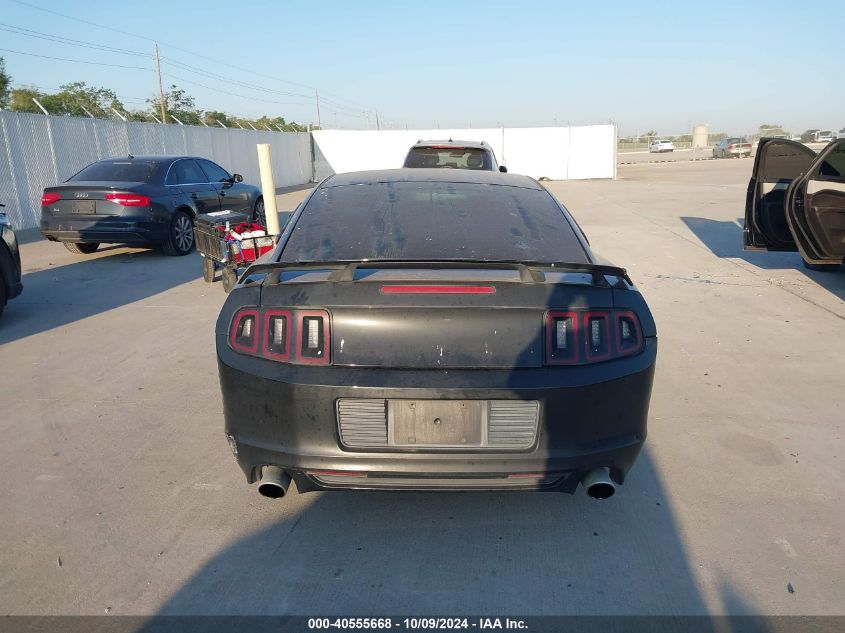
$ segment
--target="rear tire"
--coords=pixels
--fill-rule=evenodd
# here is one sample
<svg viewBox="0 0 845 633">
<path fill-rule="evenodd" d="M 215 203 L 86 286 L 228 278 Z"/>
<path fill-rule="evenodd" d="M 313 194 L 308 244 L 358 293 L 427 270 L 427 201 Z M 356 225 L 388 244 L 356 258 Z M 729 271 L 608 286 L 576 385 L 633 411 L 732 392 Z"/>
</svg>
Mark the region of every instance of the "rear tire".
<svg viewBox="0 0 845 633">
<path fill-rule="evenodd" d="M 194 231 L 193 222 L 190 216 L 183 211 L 179 211 L 174 215 L 169 229 L 167 241 L 163 243 L 162 249 L 165 254 L 172 256 L 184 256 L 191 252 L 194 246 Z"/>
<path fill-rule="evenodd" d="M 203 279 L 208 283 L 213 283 L 215 278 L 215 262 L 211 258 L 207 257 L 203 257 Z"/>
<path fill-rule="evenodd" d="M 810 263 L 802 259 L 803 264 L 806 269 L 819 272 L 837 272 L 840 268 L 840 264 L 816 264 Z"/>
<path fill-rule="evenodd" d="M 221 274 L 222 279 L 224 292 L 228 294 L 237 283 L 237 274 L 232 268 L 224 267 Z"/>
<path fill-rule="evenodd" d="M 266 215 L 263 197 L 259 197 L 256 201 L 254 208 L 254 214 L 253 212 L 254 221 L 266 228 L 267 224 L 266 221 Z"/>
<path fill-rule="evenodd" d="M 93 254 L 99 247 L 100 243 L 83 243 L 63 242 L 66 249 L 72 253 L 77 254 Z"/>
</svg>

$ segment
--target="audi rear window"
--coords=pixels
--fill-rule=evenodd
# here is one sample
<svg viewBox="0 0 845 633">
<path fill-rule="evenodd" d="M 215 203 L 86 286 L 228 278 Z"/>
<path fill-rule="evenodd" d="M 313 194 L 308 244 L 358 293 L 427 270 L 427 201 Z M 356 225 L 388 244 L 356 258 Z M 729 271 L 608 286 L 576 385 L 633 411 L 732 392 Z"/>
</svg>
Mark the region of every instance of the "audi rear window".
<svg viewBox="0 0 845 633">
<path fill-rule="evenodd" d="M 489 153 L 483 149 L 458 147 L 419 147 L 410 149 L 403 167 L 418 168 L 442 168 L 465 169 L 475 169 L 492 170 L 492 165 Z"/>
<path fill-rule="evenodd" d="M 69 181 L 105 181 L 128 182 L 150 182 L 158 167 L 158 163 L 153 161 L 105 161 L 93 163 L 70 178 Z"/>
<path fill-rule="evenodd" d="M 572 225 L 547 191 L 500 185 L 439 182 L 391 182 L 323 187 L 316 191 L 304 208 L 281 255 L 282 262 L 387 260 L 422 261 L 429 260 L 506 261 L 562 261 L 585 264 L 589 261 Z"/>
</svg>

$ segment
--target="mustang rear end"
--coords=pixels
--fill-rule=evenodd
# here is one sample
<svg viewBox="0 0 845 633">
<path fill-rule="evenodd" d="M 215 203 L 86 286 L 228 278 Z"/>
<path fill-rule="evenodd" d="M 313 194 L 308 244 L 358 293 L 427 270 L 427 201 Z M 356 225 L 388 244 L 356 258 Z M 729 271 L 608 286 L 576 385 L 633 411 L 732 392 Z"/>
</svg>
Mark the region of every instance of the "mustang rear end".
<svg viewBox="0 0 845 633">
<path fill-rule="evenodd" d="M 217 326 L 217 348 L 228 439 L 247 480 L 268 496 L 282 496 L 293 479 L 300 491 L 329 489 L 484 490 L 557 490 L 573 493 L 580 481 L 592 497 L 609 498 L 633 464 L 644 442 L 657 345 L 655 325 L 645 302 L 621 268 L 595 264 L 585 240 L 569 214 L 541 187 L 525 177 L 424 174 L 430 170 L 400 170 L 334 178 L 322 184 L 292 219 L 271 262 L 251 267 L 222 309 Z M 515 260 L 513 229 L 522 232 L 539 257 L 554 249 L 581 261 Z M 374 239 L 378 256 L 381 239 L 400 257 L 352 260 L 346 255 Z M 492 239 L 501 258 L 443 259 L 455 245 L 483 252 Z M 372 202 L 396 197 L 387 212 Z M 480 223 L 475 209 L 482 209 L 491 224 Z M 328 209 L 336 211 L 329 226 L 323 224 Z"/>
</svg>

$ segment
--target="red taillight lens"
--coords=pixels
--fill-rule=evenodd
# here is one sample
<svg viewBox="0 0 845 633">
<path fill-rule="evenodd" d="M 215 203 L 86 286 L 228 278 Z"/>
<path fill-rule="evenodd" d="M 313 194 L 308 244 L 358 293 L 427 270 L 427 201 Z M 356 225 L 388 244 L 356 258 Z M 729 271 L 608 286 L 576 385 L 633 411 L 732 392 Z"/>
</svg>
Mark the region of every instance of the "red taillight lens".
<svg viewBox="0 0 845 633">
<path fill-rule="evenodd" d="M 61 199 L 61 195 L 57 193 L 48 192 L 44 192 L 41 199 L 41 206 L 48 206 L 53 204 Z"/>
<path fill-rule="evenodd" d="M 291 311 L 279 310 L 265 310 L 264 315 L 264 321 L 262 355 L 270 359 L 280 361 L 288 361 L 290 357 L 290 333 L 292 321 Z"/>
<path fill-rule="evenodd" d="M 230 345 L 236 351 L 249 354 L 255 354 L 258 349 L 258 330 L 259 314 L 257 309 L 246 309 L 238 312 L 233 320 L 230 332 Z"/>
<path fill-rule="evenodd" d="M 308 364 L 329 364 L 329 325 L 328 314 L 324 311 L 297 311 L 298 335 L 298 343 L 296 353 L 296 362 Z"/>
<path fill-rule="evenodd" d="M 727 147 L 728 150 L 732 149 L 734 146 L 733 144 L 729 144 Z"/>
<path fill-rule="evenodd" d="M 129 193 L 106 193 L 105 199 L 115 202 L 123 206 L 131 207 L 150 206 L 150 198 L 144 195 Z"/>
<path fill-rule="evenodd" d="M 567 311 L 551 311 L 546 314 L 545 325 L 546 349 L 545 365 L 573 365 L 599 362 L 637 353 L 642 350 L 643 339 L 638 317 L 631 311 L 600 310 L 583 312 Z"/>
<path fill-rule="evenodd" d="M 297 310 L 246 308 L 237 312 L 232 320 L 229 335 L 229 342 L 232 349 L 238 352 L 281 362 L 324 365 L 330 363 L 330 338 L 329 315 L 325 310 Z"/>
</svg>

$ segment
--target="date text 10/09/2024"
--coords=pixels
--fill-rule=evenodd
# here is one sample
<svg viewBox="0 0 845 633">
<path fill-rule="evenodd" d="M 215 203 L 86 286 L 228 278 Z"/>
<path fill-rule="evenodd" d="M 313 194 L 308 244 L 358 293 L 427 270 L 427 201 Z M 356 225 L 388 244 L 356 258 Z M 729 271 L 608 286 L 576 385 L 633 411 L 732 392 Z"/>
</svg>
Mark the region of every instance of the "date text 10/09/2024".
<svg viewBox="0 0 845 633">
<path fill-rule="evenodd" d="M 311 630 L 327 630 L 331 629 L 354 630 L 386 630 L 393 629 L 416 630 L 439 630 L 450 629 L 469 630 L 473 629 L 484 630 L 523 630 L 528 628 L 524 620 L 507 618 L 488 617 L 471 619 L 467 618 L 415 617 L 398 619 L 388 618 L 309 618 L 307 627 Z"/>
</svg>

